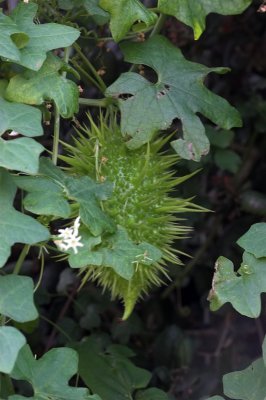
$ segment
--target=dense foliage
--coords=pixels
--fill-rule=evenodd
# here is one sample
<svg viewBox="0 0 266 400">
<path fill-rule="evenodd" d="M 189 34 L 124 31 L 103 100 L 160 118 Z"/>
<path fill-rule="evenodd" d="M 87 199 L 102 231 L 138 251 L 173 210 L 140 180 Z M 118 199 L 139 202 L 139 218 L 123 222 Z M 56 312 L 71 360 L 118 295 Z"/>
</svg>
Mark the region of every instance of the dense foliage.
<svg viewBox="0 0 266 400">
<path fill-rule="evenodd" d="M 0 209 L 0 399 L 133 400 L 204 399 L 219 391 L 234 400 L 264 400 L 266 395 L 266 347 L 260 314 L 264 308 L 261 294 L 266 292 L 266 198 L 252 174 L 254 168 L 265 169 L 259 149 L 264 143 L 266 103 L 260 90 L 260 82 L 265 86 L 265 70 L 261 64 L 250 79 L 253 95 L 248 97 L 238 88 L 229 90 L 239 71 L 228 59 L 228 48 L 224 49 L 223 36 L 248 23 L 245 19 L 264 18 L 265 3 L 248 0 L 58 0 L 14 1 L 2 1 L 0 13 Z M 263 356 L 244 369 L 226 374 L 223 379 L 223 392 L 216 377 L 232 367 L 220 368 L 215 377 L 210 365 L 206 377 L 195 354 L 204 346 L 204 328 L 223 322 L 222 332 L 213 355 L 217 361 L 225 347 L 232 320 L 239 318 L 233 309 L 244 316 L 256 319 Z M 222 43 L 220 56 L 225 66 L 208 67 L 219 48 Z M 255 36 L 263 33 L 262 20 L 257 21 Z M 243 60 L 243 70 L 253 68 L 252 61 Z M 212 318 L 208 312 L 219 309 L 226 303 L 230 303 Z M 207 268 L 193 268 L 205 259 Z M 241 51 L 235 44 L 232 59 Z M 252 355 L 236 368 L 255 359 Z M 238 250 L 234 253 L 231 249 L 237 240 Z M 209 24 L 210 29 L 205 38 L 203 33 Z M 223 400 L 219 395 L 208 399 Z M 233 66 L 232 79 L 228 73 Z"/>
</svg>

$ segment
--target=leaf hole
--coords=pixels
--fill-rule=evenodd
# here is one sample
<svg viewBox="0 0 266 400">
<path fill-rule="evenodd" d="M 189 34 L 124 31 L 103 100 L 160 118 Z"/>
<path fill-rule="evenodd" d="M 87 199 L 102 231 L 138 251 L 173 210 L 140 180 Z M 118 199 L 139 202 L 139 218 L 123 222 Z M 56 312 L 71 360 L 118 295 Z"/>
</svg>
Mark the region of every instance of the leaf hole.
<svg viewBox="0 0 266 400">
<path fill-rule="evenodd" d="M 118 97 L 119 99 L 125 101 L 132 97 L 133 97 L 133 95 L 129 93 L 122 93 L 124 94 L 120 94 Z"/>
</svg>

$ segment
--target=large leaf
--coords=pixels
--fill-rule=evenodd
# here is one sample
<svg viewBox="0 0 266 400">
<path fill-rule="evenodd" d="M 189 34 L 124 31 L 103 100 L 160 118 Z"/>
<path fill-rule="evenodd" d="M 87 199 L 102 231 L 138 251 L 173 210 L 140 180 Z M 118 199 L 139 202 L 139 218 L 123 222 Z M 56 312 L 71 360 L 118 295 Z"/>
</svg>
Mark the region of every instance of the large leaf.
<svg viewBox="0 0 266 400">
<path fill-rule="evenodd" d="M 48 230 L 38 222 L 32 218 L 17 211 L 13 207 L 13 202 L 16 192 L 16 187 L 11 176 L 4 169 L 0 169 L 0 268 L 4 265 L 10 255 L 11 247 L 14 243 L 34 244 L 49 239 L 50 235 Z"/>
<path fill-rule="evenodd" d="M 88 390 L 84 388 L 69 387 L 68 382 L 70 378 L 77 373 L 78 363 L 78 358 L 77 354 L 73 349 L 65 348 L 58 348 L 51 350 L 38 360 L 35 359 L 28 346 L 24 346 L 20 352 L 13 370 L 11 374 L 12 378 L 19 380 L 26 380 L 31 384 L 34 391 L 34 396 L 29 398 L 21 396 L 11 396 L 8 398 L 13 400 L 24 399 L 39 400 L 43 399 L 56 400 L 60 399 L 69 400 L 88 400 Z"/>
<path fill-rule="evenodd" d="M 256 258 L 266 257 L 266 223 L 262 221 L 262 223 L 253 224 L 249 230 L 237 241 L 238 245 L 248 252 L 253 254 Z"/>
<path fill-rule="evenodd" d="M 158 0 L 158 7 L 161 12 L 166 14 L 175 16 L 179 20 L 193 28 L 194 32 L 195 39 L 199 38 L 205 29 L 205 21 L 208 14 L 213 12 L 225 15 L 241 14 L 250 4 L 252 0 L 185 0 Z"/>
<path fill-rule="evenodd" d="M 11 372 L 14 367 L 18 354 L 21 348 L 25 345 L 26 341 L 24 336 L 16 329 L 12 327 L 6 326 L 1 326 L 0 329 L 0 372 L 7 374 Z"/>
<path fill-rule="evenodd" d="M 58 167 L 54 166 L 50 159 L 46 158 L 41 158 L 40 163 L 39 175 L 35 177 L 16 177 L 15 181 L 18 186 L 28 192 L 25 198 L 24 205 L 26 209 L 37 214 L 60 216 L 67 218 L 70 214 L 70 209 L 68 201 L 74 201 L 78 203 L 80 208 L 80 215 L 83 222 L 94 236 L 98 236 L 105 230 L 112 232 L 116 229 L 113 221 L 101 210 L 100 201 L 105 200 L 112 194 L 112 186 L 109 182 L 103 183 L 98 183 L 87 177 L 78 178 L 67 175 Z"/>
<path fill-rule="evenodd" d="M 33 22 L 37 11 L 37 4 L 32 2 L 28 3 L 20 2 L 12 12 L 9 17 L 4 15 L 2 10 L 0 16 L 0 56 L 4 57 L 10 60 L 33 70 L 39 70 L 46 58 L 46 53 L 51 50 L 58 48 L 70 46 L 79 36 L 79 30 L 66 26 L 53 23 L 41 24 Z"/>
<path fill-rule="evenodd" d="M 239 270 L 235 274 L 233 263 L 225 257 L 219 257 L 216 263 L 212 289 L 209 295 L 209 299 L 211 303 L 211 309 L 215 311 L 221 307 L 225 302 L 230 302 L 237 311 L 243 315 L 254 318 L 258 317 L 260 315 L 261 307 L 261 302 L 260 297 L 261 293 L 266 292 L 266 258 L 258 259 L 251 254 L 246 252 L 243 255 L 243 261 Z"/>
<path fill-rule="evenodd" d="M 139 44 L 127 43 L 121 46 L 127 61 L 139 64 L 144 64 L 152 68 L 157 72 L 158 78 L 156 84 L 152 83 L 139 74 L 131 72 L 122 74 L 107 90 L 106 95 L 119 98 L 119 104 L 122 115 L 122 135 L 133 137 L 128 143 L 129 148 L 136 148 L 149 141 L 155 132 L 161 129 L 167 129 L 175 118 L 180 118 L 183 128 L 183 139 L 176 140 L 172 144 L 177 153 L 184 158 L 198 161 L 202 155 L 207 154 L 209 150 L 209 141 L 205 133 L 205 129 L 197 113 L 200 113 L 218 125 L 226 129 L 236 126 L 241 126 L 241 120 L 238 112 L 225 100 L 210 91 L 202 83 L 209 72 L 224 73 L 229 70 L 225 68 L 208 68 L 202 65 L 190 62 L 185 59 L 179 49 L 173 46 L 166 38 L 159 36 L 154 36 L 146 42 Z"/>
<path fill-rule="evenodd" d="M 34 304 L 33 299 L 33 282 L 31 278 L 23 276 L 8 275 L 6 276 L 0 276 L 0 291 L 1 295 L 0 300 L 0 313 L 16 321 L 21 323 L 34 320 L 38 317 L 38 313 Z"/>
<path fill-rule="evenodd" d="M 150 388 L 144 391 L 138 392 L 137 391 L 136 400 L 169 400 L 169 398 L 167 394 L 161 390 L 156 388 Z"/>
<path fill-rule="evenodd" d="M 78 103 L 79 93 L 77 85 L 60 74 L 60 71 L 67 68 L 63 61 L 57 57 L 49 53 L 45 62 L 39 71 L 26 71 L 11 78 L 5 93 L 5 98 L 10 101 L 29 104 L 32 105 L 41 105 L 46 100 L 53 100 L 57 106 L 61 115 L 65 118 L 71 117 L 74 113 L 78 111 Z"/>
<path fill-rule="evenodd" d="M 94 392 L 100 395 L 105 400 L 119 400 L 132 399 L 132 395 L 135 390 L 146 387 L 152 375 L 147 371 L 137 367 L 129 360 L 128 356 L 132 355 L 125 350 L 122 346 L 111 346 L 105 351 L 99 345 L 96 339 L 91 336 L 77 346 L 77 350 L 79 354 L 79 372 L 86 385 Z"/>
<path fill-rule="evenodd" d="M 266 388 L 266 368 L 264 364 L 263 359 L 261 358 L 250 365 L 249 367 L 242 371 L 233 372 L 225 375 L 223 378 L 224 390 L 225 395 L 231 399 L 244 400 L 265 400 Z"/>
<path fill-rule="evenodd" d="M 111 14 L 110 28 L 114 40 L 118 42 L 123 38 L 133 25 L 136 21 L 144 23 L 147 27 L 153 25 L 156 21 L 157 17 L 156 14 L 150 11 L 138 0 L 100 0 L 99 5 L 105 10 Z"/>
<path fill-rule="evenodd" d="M 84 245 L 77 254 L 72 253 L 69 258 L 69 263 L 72 268 L 80 268 L 89 265 L 101 266 L 113 268 L 116 273 L 125 279 L 130 280 L 135 272 L 135 263 L 141 262 L 147 265 L 151 265 L 156 262 L 162 257 L 162 253 L 155 247 L 149 244 L 144 242 L 137 245 L 129 239 L 127 232 L 122 228 L 120 227 L 114 235 L 110 236 L 108 242 L 108 246 L 101 248 L 99 245 L 96 250 L 92 249 L 102 242 L 100 238 L 91 238 L 81 233 L 82 235 L 82 242 Z"/>
</svg>

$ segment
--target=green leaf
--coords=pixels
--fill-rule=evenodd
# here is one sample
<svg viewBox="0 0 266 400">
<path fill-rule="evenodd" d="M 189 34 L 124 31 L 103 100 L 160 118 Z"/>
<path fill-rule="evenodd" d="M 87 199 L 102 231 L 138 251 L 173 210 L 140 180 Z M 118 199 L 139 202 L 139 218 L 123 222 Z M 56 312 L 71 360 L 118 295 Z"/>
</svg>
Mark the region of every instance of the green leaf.
<svg viewBox="0 0 266 400">
<path fill-rule="evenodd" d="M 8 130 L 13 130 L 19 133 L 29 137 L 41 136 L 43 132 L 41 121 L 42 116 L 40 111 L 34 108 L 27 105 L 12 103 L 5 100 L 1 97 L 1 90 L 5 84 L 5 81 L 0 81 L 0 136 Z"/>
<path fill-rule="evenodd" d="M 29 104 L 32 105 L 41 105 L 47 100 L 53 100 L 57 106 L 62 117 L 69 118 L 78 111 L 78 105 L 79 93 L 77 85 L 73 82 L 67 79 L 60 74 L 61 69 L 66 69 L 66 65 L 62 60 L 50 53 L 49 53 L 46 60 L 40 70 L 36 72 L 27 70 L 20 74 L 16 75 L 10 80 L 5 93 L 5 98 L 10 101 Z"/>
<path fill-rule="evenodd" d="M 185 59 L 179 49 L 173 46 L 166 38 L 157 35 L 145 42 L 136 44 L 128 43 L 121 45 L 127 61 L 139 64 L 144 64 L 154 69 L 158 76 L 158 80 L 155 84 L 150 82 L 142 76 L 136 73 L 130 72 L 122 74 L 107 90 L 106 95 L 118 98 L 122 116 L 121 126 L 123 135 L 133 137 L 128 143 L 129 148 L 136 148 L 149 141 L 157 130 L 168 129 L 175 117 L 181 120 L 183 128 L 183 138 L 172 142 L 172 146 L 182 158 L 199 161 L 201 156 L 207 154 L 209 150 L 209 141 L 206 136 L 204 126 L 196 113 L 200 113 L 224 129 L 229 129 L 234 126 L 241 126 L 241 120 L 238 112 L 225 100 L 208 90 L 203 83 L 206 76 L 209 72 L 224 73 L 229 70 L 225 68 L 208 68 L 202 65 L 190 62 Z"/>
<path fill-rule="evenodd" d="M 223 170 L 226 170 L 230 172 L 235 174 L 239 169 L 240 166 L 242 162 L 241 157 L 235 152 L 231 150 L 227 149 L 218 149 L 215 151 L 214 158 L 215 162 L 218 167 Z"/>
<path fill-rule="evenodd" d="M 224 398 L 220 396 L 213 396 L 213 397 L 206 399 L 209 400 L 224 400 Z"/>
<path fill-rule="evenodd" d="M 212 289 L 209 295 L 210 306 L 213 311 L 218 310 L 225 302 L 230 302 L 235 309 L 241 314 L 252 318 L 256 318 L 260 315 L 261 309 L 261 305 L 260 294 L 266 292 L 266 258 L 258 259 L 251 254 L 246 252 L 243 255 L 243 261 L 239 270 L 235 274 L 233 263 L 225 257 L 219 257 L 215 266 L 215 272 L 213 280 Z"/>
<path fill-rule="evenodd" d="M 194 31 L 195 40 L 199 38 L 205 29 L 205 24 L 206 16 L 210 13 L 218 13 L 224 15 L 233 15 L 242 13 L 251 3 L 252 0 L 222 0 L 224 1 L 216 0 L 185 0 L 187 1 L 179 0 L 158 0 L 158 6 L 159 10 L 163 13 L 174 16 L 179 20 L 191 27 Z"/>
<path fill-rule="evenodd" d="M 161 390 L 156 388 L 150 388 L 144 391 L 138 392 L 137 391 L 136 400 L 169 400 L 169 398 L 167 394 Z"/>
<path fill-rule="evenodd" d="M 53 23 L 41 24 L 33 22 L 38 8 L 37 4 L 32 2 L 28 3 L 20 2 L 17 6 L 11 13 L 9 17 L 3 14 L 3 12 L 0 13 L 0 56 L 4 57 L 25 67 L 36 71 L 40 69 L 46 58 L 46 53 L 51 50 L 63 47 L 69 47 L 79 36 L 79 31 L 71 27 Z"/>
<path fill-rule="evenodd" d="M 39 400 L 44 399 L 55 400 L 59 399 L 70 400 L 87 400 L 89 394 L 87 389 L 83 388 L 69 387 L 68 382 L 71 377 L 77 373 L 78 363 L 78 355 L 73 349 L 67 348 L 59 348 L 53 349 L 46 353 L 38 360 L 35 359 L 28 346 L 24 346 L 20 352 L 13 370 L 11 374 L 11 378 L 18 380 L 26 380 L 32 385 L 34 392 L 34 396 L 30 398 L 32 400 Z M 21 399 L 30 399 L 23 396 L 10 396 L 9 400 Z"/>
<path fill-rule="evenodd" d="M 18 322 L 22 322 L 33 321 L 38 317 L 38 313 L 34 304 L 33 299 L 33 282 L 31 278 L 23 276 L 9 275 L 5 276 L 0 276 L 0 290 L 1 294 L 0 303 L 0 313 Z"/>
<path fill-rule="evenodd" d="M 12 205 L 16 192 L 16 187 L 11 176 L 4 169 L 0 169 L 0 268 L 4 265 L 10 255 L 11 247 L 14 243 L 34 244 L 49 239 L 50 235 L 48 230 L 38 222 L 31 217 L 23 214 L 15 210 Z"/>
<path fill-rule="evenodd" d="M 84 245 L 77 254 L 71 253 L 69 259 L 69 263 L 72 268 L 79 268 L 91 265 L 108 267 L 113 268 L 117 274 L 127 280 L 131 279 L 135 271 L 135 264 L 139 262 L 150 265 L 157 261 L 162 257 L 162 253 L 155 247 L 145 242 L 137 245 L 129 239 L 128 235 L 125 229 L 119 227 L 116 233 L 108 238 L 108 247 L 102 247 L 98 246 L 101 242 L 101 238 L 91 238 L 85 235 L 81 230 L 82 242 Z M 97 245 L 97 250 L 92 249 Z"/>
<path fill-rule="evenodd" d="M 83 380 L 87 386 L 105 400 L 120 400 L 131 399 L 133 393 L 136 389 L 140 389 L 146 387 L 152 375 L 147 371 L 137 367 L 128 359 L 127 352 L 119 351 L 119 348 L 123 349 L 123 346 L 116 346 L 116 351 L 110 347 L 105 351 L 100 347 L 95 338 L 90 337 L 76 346 L 79 356 L 79 372 Z"/>
<path fill-rule="evenodd" d="M 18 187 L 29 193 L 25 197 L 23 201 L 25 209 L 35 214 L 42 215 L 54 216 L 63 218 L 67 218 L 70 216 L 71 212 L 70 206 L 68 202 L 64 197 L 63 189 L 49 178 L 40 176 L 30 177 L 19 176 L 14 178 L 14 180 Z"/>
<path fill-rule="evenodd" d="M 33 174 L 38 172 L 39 162 L 39 157 L 41 153 L 45 150 L 44 147 L 33 139 L 27 138 L 21 138 L 9 141 L 6 141 L 0 138 L 0 166 L 4 167 L 8 169 L 16 170 L 27 173 Z"/>
<path fill-rule="evenodd" d="M 109 14 L 100 7 L 99 6 L 99 0 L 59 0 L 58 3 L 60 8 L 67 10 L 71 10 L 75 7 L 83 7 L 88 13 L 90 15 L 96 20 L 98 24 L 102 24 L 107 22 L 109 18 Z"/>
<path fill-rule="evenodd" d="M 105 10 L 110 13 L 111 17 L 110 25 L 110 29 L 113 37 L 116 42 L 118 42 L 123 39 L 126 34 L 131 28 L 134 23 L 138 21 L 142 22 L 148 27 L 154 25 L 158 16 L 155 13 L 150 11 L 138 0 L 100 0 L 99 5 Z"/>
<path fill-rule="evenodd" d="M 262 222 L 262 223 L 253 224 L 251 227 L 237 242 L 238 245 L 248 252 L 252 254 L 257 258 L 266 257 L 266 223 Z"/>
<path fill-rule="evenodd" d="M 244 400 L 265 400 L 266 386 L 266 368 L 262 358 L 260 358 L 243 371 L 239 371 L 227 374 L 223 377 L 224 391 L 225 395 L 231 399 Z"/>
<path fill-rule="evenodd" d="M 0 372 L 8 374 L 13 370 L 18 354 L 21 348 L 25 345 L 26 341 L 24 336 L 16 329 L 12 327 L 8 326 L 1 326 L 0 329 Z"/>
</svg>

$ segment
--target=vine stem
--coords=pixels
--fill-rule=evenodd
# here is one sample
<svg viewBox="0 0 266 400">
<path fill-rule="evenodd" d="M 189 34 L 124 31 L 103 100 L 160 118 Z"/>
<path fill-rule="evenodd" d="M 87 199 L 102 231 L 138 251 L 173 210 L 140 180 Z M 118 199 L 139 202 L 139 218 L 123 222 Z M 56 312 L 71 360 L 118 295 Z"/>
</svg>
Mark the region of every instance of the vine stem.
<svg viewBox="0 0 266 400">
<path fill-rule="evenodd" d="M 107 88 L 103 80 L 97 72 L 96 70 L 90 61 L 83 53 L 80 47 L 77 43 L 74 43 L 73 46 L 76 51 L 89 69 L 94 76 L 95 80 L 97 81 L 99 85 L 99 89 L 104 93 L 105 92 Z"/>
<path fill-rule="evenodd" d="M 52 161 L 55 165 L 57 164 L 60 135 L 60 115 L 58 107 L 54 102 L 54 131 L 53 140 L 52 157 Z M 66 47 L 64 53 L 64 60 L 67 64 L 68 63 L 70 54 L 71 47 Z M 63 77 L 66 77 L 66 72 L 65 70 L 62 74 Z"/>
<path fill-rule="evenodd" d="M 88 106 L 103 107 L 107 107 L 107 99 L 103 98 L 104 99 L 96 99 L 84 98 L 80 98 L 79 100 L 79 104 L 82 105 Z"/>
<path fill-rule="evenodd" d="M 24 261 L 29 251 L 30 247 L 30 245 L 25 245 L 23 248 L 17 261 L 14 269 L 13 274 L 18 275 L 20 271 Z"/>
</svg>

